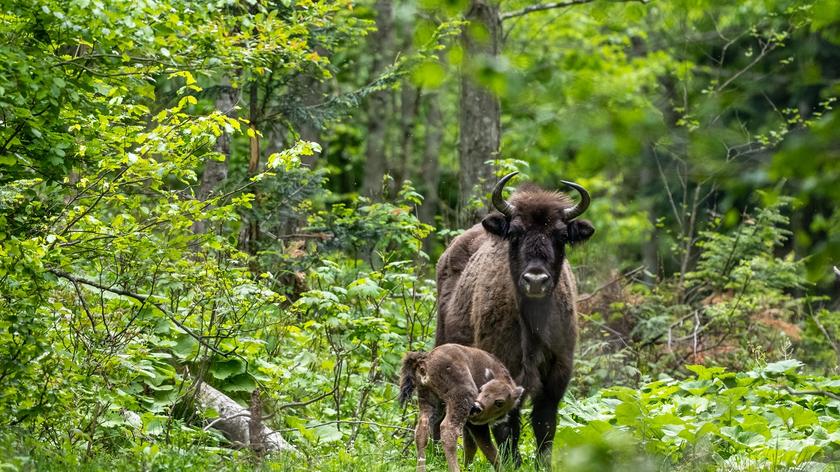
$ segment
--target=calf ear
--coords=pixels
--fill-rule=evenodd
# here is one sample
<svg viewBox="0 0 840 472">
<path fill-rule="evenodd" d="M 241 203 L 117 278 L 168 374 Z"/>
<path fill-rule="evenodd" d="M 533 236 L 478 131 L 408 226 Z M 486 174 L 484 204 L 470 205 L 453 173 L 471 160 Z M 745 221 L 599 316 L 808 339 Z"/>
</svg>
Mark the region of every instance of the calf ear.
<svg viewBox="0 0 840 472">
<path fill-rule="evenodd" d="M 488 381 L 492 380 L 496 377 L 495 376 L 492 370 L 488 368 L 485 368 L 485 380 Z"/>
<path fill-rule="evenodd" d="M 508 222 L 505 216 L 498 212 L 492 212 L 482 220 L 482 225 L 486 231 L 497 236 L 504 237 L 506 236 L 508 228 Z"/>
<path fill-rule="evenodd" d="M 524 387 L 520 386 L 516 386 L 514 393 L 515 395 L 514 404 L 514 408 L 518 406 L 519 406 L 523 399 L 522 396 L 524 392 Z"/>
<path fill-rule="evenodd" d="M 586 241 L 594 234 L 595 230 L 592 224 L 586 220 L 575 220 L 567 224 L 568 238 L 568 242 L 572 245 Z"/>
</svg>

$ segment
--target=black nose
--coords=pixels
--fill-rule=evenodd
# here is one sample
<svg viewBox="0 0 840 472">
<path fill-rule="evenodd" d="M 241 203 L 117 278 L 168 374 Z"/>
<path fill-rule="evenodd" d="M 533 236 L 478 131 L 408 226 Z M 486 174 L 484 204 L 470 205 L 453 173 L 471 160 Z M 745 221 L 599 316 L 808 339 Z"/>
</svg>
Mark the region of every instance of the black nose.
<svg viewBox="0 0 840 472">
<path fill-rule="evenodd" d="M 530 296 L 544 296 L 549 287 L 550 275 L 544 272 L 525 272 L 522 276 L 526 294 Z"/>
<path fill-rule="evenodd" d="M 478 403 L 474 403 L 470 411 L 470 415 L 474 415 L 478 414 L 482 412 L 482 408 L 481 407 Z"/>
</svg>

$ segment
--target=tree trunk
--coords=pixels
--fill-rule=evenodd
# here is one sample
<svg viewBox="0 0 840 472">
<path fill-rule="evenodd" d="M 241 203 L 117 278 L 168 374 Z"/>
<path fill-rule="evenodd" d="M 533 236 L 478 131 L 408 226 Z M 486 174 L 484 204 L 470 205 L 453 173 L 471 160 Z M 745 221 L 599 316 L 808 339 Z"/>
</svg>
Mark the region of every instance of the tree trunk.
<svg viewBox="0 0 840 472">
<path fill-rule="evenodd" d="M 425 145 L 423 161 L 421 165 L 421 171 L 423 182 L 424 200 L 419 209 L 419 217 L 422 222 L 434 225 L 439 203 L 438 191 L 439 177 L 439 158 L 443 135 L 443 126 L 438 94 L 431 94 L 426 96 L 427 106 L 425 121 Z"/>
<path fill-rule="evenodd" d="M 395 153 L 396 161 L 393 165 L 393 174 L 396 188 L 400 189 L 410 172 L 414 150 L 414 135 L 416 124 L 416 118 L 419 107 L 421 88 L 411 86 L 407 83 L 404 83 L 401 93 L 400 108 L 401 115 L 400 126 L 400 137 L 397 148 Z"/>
<path fill-rule="evenodd" d="M 259 109 L 258 96 L 259 89 L 257 81 L 253 80 L 249 88 L 249 158 L 247 171 L 250 178 L 260 172 L 260 146 L 258 134 Z M 240 247 L 247 253 L 253 256 L 257 254 L 260 237 L 260 223 L 257 218 L 259 203 L 259 195 L 258 190 L 255 186 L 252 190 L 254 199 L 245 219 L 247 224 L 240 233 Z M 250 258 L 249 269 L 254 273 L 259 273 L 258 258 Z"/>
<path fill-rule="evenodd" d="M 259 172 L 260 156 L 260 148 L 257 123 L 258 117 L 258 85 L 255 79 L 251 84 L 249 95 L 249 131 L 250 135 L 249 146 L 250 153 L 249 158 L 248 175 L 253 176 Z"/>
<path fill-rule="evenodd" d="M 249 444 L 252 451 L 257 457 L 262 457 L 265 452 L 265 438 L 263 432 L 264 427 L 262 421 L 262 410 L 261 393 L 259 387 L 252 392 L 249 407 Z"/>
<path fill-rule="evenodd" d="M 223 132 L 216 140 L 214 150 L 224 157 L 222 161 L 210 160 L 206 162 L 196 197 L 201 201 L 205 201 L 209 196 L 223 185 L 227 177 L 228 171 L 228 163 L 230 159 L 231 137 L 228 133 Z M 215 106 L 217 110 L 232 118 L 236 115 L 234 108 L 238 97 L 237 90 L 231 87 L 228 79 L 222 79 L 221 89 L 215 101 Z M 206 229 L 205 221 L 196 221 L 193 225 L 193 231 L 197 233 L 204 233 Z"/>
<path fill-rule="evenodd" d="M 655 157 L 653 153 L 652 144 L 648 144 L 642 157 L 643 161 L 641 166 L 639 180 L 639 194 L 644 196 L 647 203 L 647 207 L 648 219 L 653 228 L 649 238 L 643 244 L 642 252 L 645 269 L 644 278 L 645 282 L 652 284 L 656 282 L 659 270 L 658 253 L 657 210 L 656 206 L 657 200 L 651 189 L 656 187 L 656 179 L 655 172 L 656 166 Z"/>
<path fill-rule="evenodd" d="M 418 211 L 418 216 L 421 221 L 432 226 L 438 225 L 435 218 L 438 213 L 439 203 L 439 181 L 440 177 L 439 166 L 439 159 L 443 136 L 443 122 L 440 107 L 438 94 L 427 95 L 427 110 L 425 122 L 424 156 L 421 166 L 421 173 L 423 181 L 424 200 Z M 423 242 L 423 249 L 427 254 L 431 253 L 434 236 L 429 236 Z"/>
<path fill-rule="evenodd" d="M 322 153 L 309 156 L 301 156 L 301 162 L 302 166 L 313 168 L 319 156 L 327 156 L 327 143 L 321 139 L 321 125 L 317 117 L 311 116 L 302 110 L 308 107 L 314 107 L 323 102 L 327 87 L 323 81 L 319 80 L 320 70 L 303 70 L 292 78 L 288 84 L 290 98 L 294 102 L 290 105 L 298 110 L 284 117 L 289 120 L 299 139 L 319 143 L 322 147 Z M 270 140 L 265 155 L 273 154 L 293 145 L 294 139 L 287 142 L 286 137 L 289 131 L 286 126 L 279 126 L 274 122 Z M 329 51 L 318 49 L 319 54 L 325 57 L 329 55 Z"/>
<path fill-rule="evenodd" d="M 366 148 L 365 152 L 366 158 L 362 194 L 376 199 L 381 196 L 383 179 L 388 167 L 386 152 L 387 146 L 386 140 L 387 124 L 389 120 L 389 90 L 381 90 L 371 94 L 368 98 L 367 118 L 368 116 Z M 394 35 L 393 4 L 391 0 L 378 0 L 375 5 L 377 14 L 376 21 L 377 31 L 372 34 L 370 38 L 371 50 L 379 52 L 375 55 L 371 68 L 371 78 L 378 76 L 384 69 L 394 41 Z"/>
<path fill-rule="evenodd" d="M 502 38 L 502 27 L 497 3 L 486 0 L 471 0 L 469 9 L 464 18 L 469 22 L 462 34 L 465 61 L 461 79 L 459 129 L 459 159 L 460 163 L 459 194 L 459 213 L 462 226 L 471 225 L 479 216 L 479 208 L 469 208 L 469 202 L 475 197 L 482 197 L 493 189 L 493 169 L 485 161 L 498 158 L 500 143 L 500 105 L 498 97 L 475 81 L 471 65 L 486 61 L 495 61 L 500 51 Z"/>
<path fill-rule="evenodd" d="M 212 409 L 219 413 L 219 417 L 212 420 L 207 428 L 212 427 L 220 431 L 235 445 L 242 447 L 251 447 L 251 413 L 229 397 L 205 383 L 201 383 L 196 394 L 196 400 L 203 410 Z M 297 452 L 296 448 L 284 440 L 279 432 L 272 430 L 261 424 L 258 419 L 254 426 L 260 431 L 257 440 L 262 451 L 267 452 Z"/>
</svg>

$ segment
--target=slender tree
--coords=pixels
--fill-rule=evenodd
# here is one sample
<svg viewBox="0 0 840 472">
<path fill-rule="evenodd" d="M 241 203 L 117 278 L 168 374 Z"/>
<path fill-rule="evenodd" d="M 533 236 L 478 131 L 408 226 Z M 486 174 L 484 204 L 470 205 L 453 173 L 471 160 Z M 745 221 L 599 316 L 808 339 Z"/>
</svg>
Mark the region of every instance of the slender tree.
<svg viewBox="0 0 840 472">
<path fill-rule="evenodd" d="M 365 196 L 376 197 L 381 196 L 383 178 L 388 168 L 387 147 L 387 133 L 390 114 L 389 109 L 391 90 L 380 90 L 368 96 L 367 117 L 367 134 L 365 146 L 365 154 L 366 158 L 362 191 Z M 371 65 L 370 76 L 375 77 L 380 74 L 386 65 L 389 52 L 392 48 L 394 40 L 394 16 L 393 2 L 389 0 L 378 0 L 375 5 L 376 15 L 376 30 L 370 37 L 374 58 Z"/>
<path fill-rule="evenodd" d="M 501 49 L 502 41 L 502 28 L 498 3 L 491 0 L 471 0 L 465 19 L 468 23 L 462 34 L 462 42 L 465 60 L 461 78 L 459 121 L 459 161 L 460 165 L 459 184 L 459 214 L 464 224 L 469 224 L 475 221 L 479 213 L 469 209 L 469 202 L 475 197 L 489 192 L 492 186 L 493 169 L 485 164 L 486 160 L 497 158 L 499 153 L 501 129 L 500 122 L 500 105 L 498 97 L 492 92 L 477 82 L 475 76 L 477 69 L 489 62 L 495 61 Z"/>
<path fill-rule="evenodd" d="M 214 148 L 221 158 L 220 160 L 210 160 L 206 163 L 202 174 L 198 191 L 196 197 L 203 202 L 214 192 L 224 185 L 228 174 L 228 167 L 231 151 L 231 137 L 229 133 L 223 132 L 217 138 Z M 238 90 L 232 87 L 228 78 L 222 78 L 215 101 L 215 108 L 229 117 L 236 118 L 236 104 L 238 97 Z M 196 221 L 193 226 L 193 230 L 198 233 L 202 233 L 206 231 L 205 221 Z"/>
</svg>

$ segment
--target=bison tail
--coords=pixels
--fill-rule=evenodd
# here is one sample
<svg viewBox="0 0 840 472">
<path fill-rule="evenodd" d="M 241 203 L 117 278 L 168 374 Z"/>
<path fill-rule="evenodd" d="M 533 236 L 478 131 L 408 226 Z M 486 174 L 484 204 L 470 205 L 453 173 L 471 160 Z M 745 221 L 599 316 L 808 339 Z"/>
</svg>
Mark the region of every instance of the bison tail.
<svg viewBox="0 0 840 472">
<path fill-rule="evenodd" d="M 408 352 L 403 359 L 400 378 L 400 388 L 398 400 L 400 404 L 405 404 L 411 397 L 415 389 L 417 381 L 416 376 L 416 372 L 420 362 L 424 360 L 427 354 L 423 352 Z"/>
</svg>

